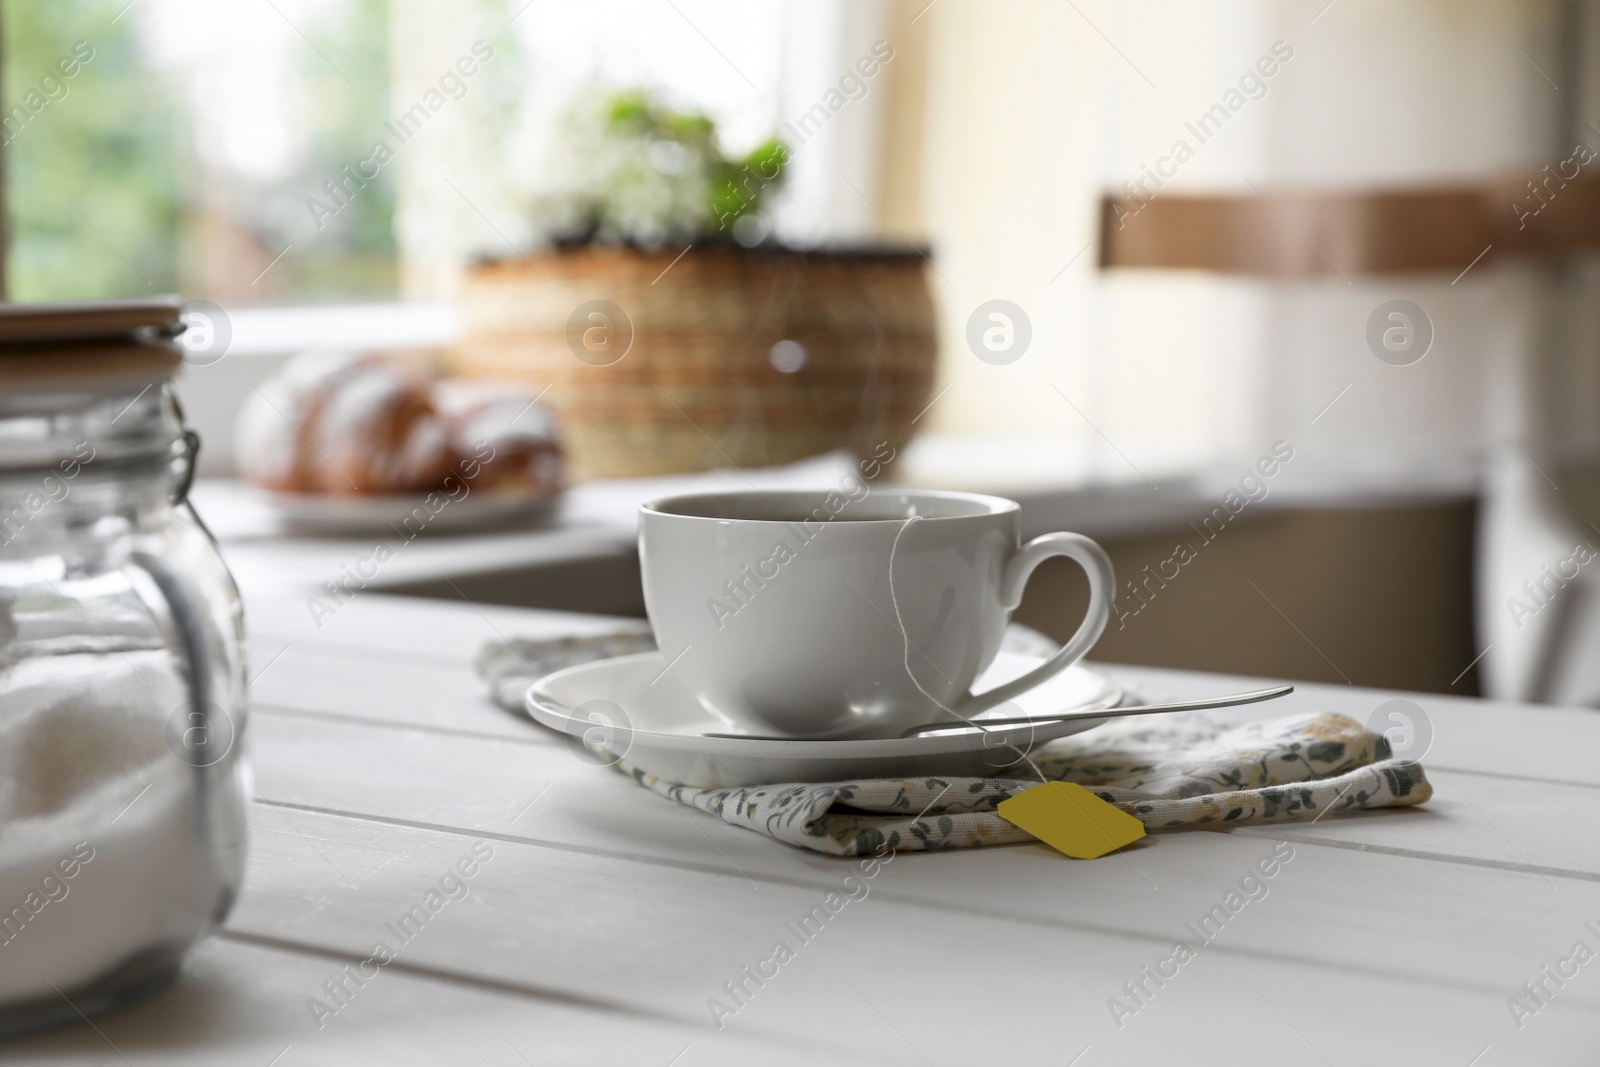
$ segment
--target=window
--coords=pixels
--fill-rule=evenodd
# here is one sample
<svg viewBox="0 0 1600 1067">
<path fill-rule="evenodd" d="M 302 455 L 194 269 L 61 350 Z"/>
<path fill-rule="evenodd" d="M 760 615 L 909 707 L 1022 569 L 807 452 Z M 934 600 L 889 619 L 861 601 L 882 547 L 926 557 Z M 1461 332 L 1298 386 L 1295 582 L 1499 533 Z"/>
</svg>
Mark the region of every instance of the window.
<svg viewBox="0 0 1600 1067">
<path fill-rule="evenodd" d="M 176 291 L 232 307 L 450 296 L 459 264 L 480 254 L 510 255 L 535 239 L 528 208 L 549 161 L 549 134 L 562 111 L 583 94 L 639 84 L 715 118 L 727 147 L 746 151 L 804 112 L 884 30 L 881 4 L 747 4 L 734 0 L 599 0 L 581 5 L 545 0 L 88 0 L 68 4 L 2 0 L 8 297 L 18 300 L 90 299 Z M 858 238 L 877 226 L 873 210 L 843 179 L 871 192 L 876 181 L 880 92 L 860 101 L 797 154 L 778 228 L 792 239 Z M 462 56 L 473 57 L 471 76 L 453 72 Z"/>
<path fill-rule="evenodd" d="M 8 296 L 17 300 L 89 299 L 178 291 L 228 304 L 299 302 L 393 295 L 397 282 L 393 182 L 381 175 L 318 233 L 302 202 L 364 153 L 372 133 L 388 119 L 389 37 L 384 0 L 278 0 L 222 4 L 204 0 L 124 0 L 64 4 L 3 0 L 3 16 Z"/>
</svg>

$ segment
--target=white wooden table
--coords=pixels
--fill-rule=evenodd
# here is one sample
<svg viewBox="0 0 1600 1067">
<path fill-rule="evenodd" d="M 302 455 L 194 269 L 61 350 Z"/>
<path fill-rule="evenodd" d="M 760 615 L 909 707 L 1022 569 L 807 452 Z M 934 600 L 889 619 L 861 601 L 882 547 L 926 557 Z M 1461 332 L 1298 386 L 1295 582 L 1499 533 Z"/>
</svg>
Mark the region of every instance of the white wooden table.
<svg viewBox="0 0 1600 1067">
<path fill-rule="evenodd" d="M 1075 862 L 1038 845 L 899 856 L 770 979 L 718 1031 L 706 1005 L 831 892 L 855 865 L 791 849 L 664 801 L 614 771 L 580 763 L 559 739 L 489 703 L 470 666 L 480 642 L 500 634 L 552 635 L 605 627 L 606 619 L 363 595 L 315 630 L 300 599 L 249 603 L 255 705 L 248 733 L 257 793 L 246 888 L 222 931 L 193 952 L 180 983 L 158 998 L 95 1022 L 0 1046 L 4 1063 L 188 1064 L 293 1067 L 311 1064 L 912 1064 L 1352 1064 L 1594 1064 L 1600 1056 L 1600 960 L 1578 968 L 1519 1029 L 1507 1001 L 1583 943 L 1600 947 L 1600 717 L 1593 712 L 1419 696 L 1436 734 L 1425 765 L 1438 793 L 1428 806 L 1296 825 L 1154 835 L 1120 855 Z M 1174 942 L 1282 841 L 1294 849 L 1262 898 L 1247 905 L 1119 1027 L 1107 1003 L 1173 951 Z M 442 908 L 403 945 L 386 926 L 416 905 L 474 846 L 493 853 L 466 882 L 469 895 Z M 1242 718 L 1316 707 L 1365 718 L 1391 693 L 1307 685 L 1286 703 L 1235 712 Z M 1152 694 L 1221 691 L 1239 678 L 1110 668 Z M 382 939 L 397 955 L 360 986 L 346 977 Z M 337 1005 L 324 984 L 344 980 L 347 1002 L 319 1026 L 310 1001 Z"/>
</svg>

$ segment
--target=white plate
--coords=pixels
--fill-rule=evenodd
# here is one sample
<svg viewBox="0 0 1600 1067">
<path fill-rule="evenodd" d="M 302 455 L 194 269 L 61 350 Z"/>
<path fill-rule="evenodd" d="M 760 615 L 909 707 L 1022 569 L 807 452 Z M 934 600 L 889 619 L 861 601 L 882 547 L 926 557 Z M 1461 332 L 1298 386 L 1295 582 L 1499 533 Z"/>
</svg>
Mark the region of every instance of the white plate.
<svg viewBox="0 0 1600 1067">
<path fill-rule="evenodd" d="M 530 686 L 525 705 L 536 722 L 564 734 L 577 757 L 603 765 L 623 759 L 633 766 L 670 782 L 705 788 L 928 775 L 995 777 L 1042 743 L 1100 725 L 1104 719 L 1088 719 L 979 732 L 970 730 L 917 737 L 850 740 L 799 740 L 704 737 L 706 733 L 731 731 L 675 681 L 663 655 L 651 652 L 580 664 L 551 674 Z M 1124 695 L 1118 685 L 1092 669 L 1077 664 L 1017 699 L 977 717 L 1041 716 L 1114 707 Z M 983 691 L 1022 675 L 1043 661 L 1042 657 L 1002 651 L 974 688 Z"/>
<path fill-rule="evenodd" d="M 262 491 L 261 498 L 283 524 L 298 529 L 326 534 L 399 533 L 403 536 L 415 532 L 459 532 L 504 527 L 514 523 L 527 524 L 543 520 L 553 513 L 559 496 L 545 493 L 476 490 L 453 502 L 441 492 L 435 495 L 433 509 L 428 506 L 428 494 L 402 495 L 351 495 Z"/>
</svg>

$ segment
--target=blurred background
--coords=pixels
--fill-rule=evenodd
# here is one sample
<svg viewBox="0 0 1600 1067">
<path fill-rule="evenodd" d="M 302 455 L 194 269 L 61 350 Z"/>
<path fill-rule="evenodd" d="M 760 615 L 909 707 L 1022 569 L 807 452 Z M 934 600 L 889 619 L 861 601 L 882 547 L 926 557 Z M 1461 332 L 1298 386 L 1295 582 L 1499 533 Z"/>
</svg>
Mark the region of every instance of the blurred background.
<svg viewBox="0 0 1600 1067">
<path fill-rule="evenodd" d="M 567 465 L 562 510 L 524 528 L 434 530 L 373 588 L 576 610 L 641 613 L 630 509 L 684 479 L 783 484 L 834 480 L 876 454 L 891 482 L 1002 493 L 1023 501 L 1026 533 L 1075 528 L 1105 542 L 1125 583 L 1097 659 L 1510 698 L 1598 704 L 1600 485 L 1600 5 L 1590 0 L 1234 0 L 1228 3 L 1011 0 L 116 0 L 55 4 L 2 0 L 4 294 L 16 302 L 183 294 L 225 342 L 184 370 L 179 393 L 206 443 L 198 501 L 241 580 L 315 589 L 374 535 L 291 520 L 303 513 L 253 489 L 241 413 L 296 357 L 379 353 L 427 376 L 513 382 L 553 416 Z M 1082 615 L 1082 577 L 1063 563 L 1040 570 L 1018 619 L 1063 638 Z"/>
</svg>

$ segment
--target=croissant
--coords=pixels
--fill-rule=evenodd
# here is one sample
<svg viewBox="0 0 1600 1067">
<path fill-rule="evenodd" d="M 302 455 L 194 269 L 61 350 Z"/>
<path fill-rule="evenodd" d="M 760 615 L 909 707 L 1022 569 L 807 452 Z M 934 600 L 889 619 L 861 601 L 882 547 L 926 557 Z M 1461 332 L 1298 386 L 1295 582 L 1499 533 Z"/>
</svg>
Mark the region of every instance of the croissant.
<svg viewBox="0 0 1600 1067">
<path fill-rule="evenodd" d="M 564 460 L 554 417 L 520 386 L 484 381 L 445 380 L 435 384 L 434 399 L 452 434 L 453 445 L 458 455 L 472 455 L 482 459 L 482 470 L 475 483 L 487 489 L 533 487 L 555 492 L 564 486 Z"/>
<path fill-rule="evenodd" d="M 378 358 L 343 355 L 307 355 L 293 360 L 276 376 L 259 386 L 240 415 L 237 443 L 240 471 L 246 479 L 264 488 L 287 492 L 343 494 L 408 494 L 440 489 L 454 471 L 482 488 L 517 489 L 553 493 L 564 485 L 564 464 L 553 419 L 518 386 L 493 383 L 429 382 Z"/>
</svg>

